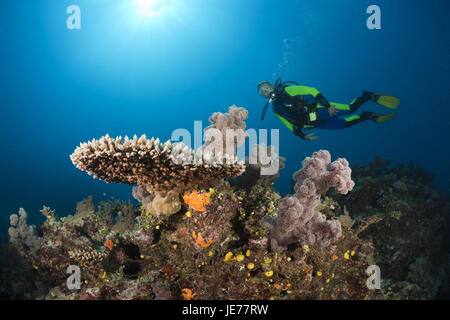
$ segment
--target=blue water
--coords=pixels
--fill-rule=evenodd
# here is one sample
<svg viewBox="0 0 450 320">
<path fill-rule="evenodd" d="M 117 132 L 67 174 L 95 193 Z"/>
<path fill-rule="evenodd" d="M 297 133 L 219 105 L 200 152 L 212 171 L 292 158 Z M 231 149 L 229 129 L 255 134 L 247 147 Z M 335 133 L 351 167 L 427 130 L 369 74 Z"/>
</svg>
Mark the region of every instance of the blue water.
<svg viewBox="0 0 450 320">
<path fill-rule="evenodd" d="M 0 1 L 0 176 L 1 180 L 0 225 L 1 238 L 5 238 L 9 215 L 24 206 L 33 222 L 41 221 L 39 210 L 44 205 L 54 208 L 60 216 L 74 213 L 76 202 L 91 194 L 98 201 L 112 196 L 123 199 L 131 199 L 131 187 L 104 183 L 94 179 L 72 166 L 69 156 L 79 143 L 108 133 L 112 136 L 121 135 L 145 134 L 167 140 L 175 128 L 193 129 L 193 120 L 202 120 L 205 126 L 212 111 L 224 111 L 233 104 L 247 108 L 250 113 L 248 128 L 280 128 L 280 153 L 288 160 L 276 187 L 281 192 L 288 192 L 291 174 L 300 167 L 302 159 L 318 149 L 328 149 L 334 158 L 346 156 L 351 165 L 368 163 L 377 154 L 398 162 L 414 161 L 436 177 L 438 188 L 450 189 L 449 144 L 450 123 L 449 92 L 450 51 L 448 15 L 450 4 L 447 0 L 420 1 L 324 0 L 286 1 L 246 0 L 172 0 L 173 10 L 152 19 L 138 16 L 132 0 L 53 0 L 13 1 Z M 402 99 L 396 118 L 385 124 L 366 123 L 341 131 L 315 131 L 320 138 L 313 142 L 300 140 L 284 127 L 270 111 L 262 123 L 259 115 L 265 102 L 256 91 L 257 82 L 275 79 L 274 74 L 318 88 L 329 101 L 348 103 L 365 90 L 392 94 Z M 382 30 L 368 30 L 366 8 L 373 4 L 381 6 Z M 81 30 L 68 30 L 66 8 L 74 3 L 81 8 Z M 377 112 L 391 111 L 371 103 L 365 109 Z"/>
</svg>

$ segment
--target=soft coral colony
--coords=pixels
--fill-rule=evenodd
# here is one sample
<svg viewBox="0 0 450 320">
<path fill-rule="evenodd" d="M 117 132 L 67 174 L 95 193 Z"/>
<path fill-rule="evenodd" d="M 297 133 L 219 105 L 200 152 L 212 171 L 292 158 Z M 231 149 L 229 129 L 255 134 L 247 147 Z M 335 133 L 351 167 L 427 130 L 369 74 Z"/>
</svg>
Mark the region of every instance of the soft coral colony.
<svg viewBox="0 0 450 320">
<path fill-rule="evenodd" d="M 440 213 L 445 204 L 428 184 L 426 190 L 433 193 L 434 202 L 421 201 L 416 189 L 425 188 L 425 182 L 416 180 L 408 171 L 400 177 L 402 185 L 387 178 L 391 173 L 382 172 L 377 176 L 370 170 L 360 169 L 356 189 L 347 160 L 341 158 L 332 162 L 328 151 L 322 150 L 303 160 L 301 169 L 294 174 L 293 194 L 282 198 L 272 186 L 278 175 L 260 176 L 261 165 L 238 161 L 235 154 L 224 153 L 222 143 L 215 141 L 196 152 L 182 144 L 162 143 L 157 139 L 112 137 L 107 136 L 81 144 L 70 157 L 78 168 L 103 181 L 134 185 L 132 194 L 140 202 L 139 206 L 113 199 L 94 206 L 92 197 L 79 203 L 75 215 L 57 219 L 54 211 L 46 207 L 41 211 L 46 217 L 37 234 L 34 226 L 27 226 L 27 213 L 22 209 L 10 218 L 11 226 L 9 230 L 11 252 L 19 253 L 10 260 L 21 261 L 21 277 L 12 277 L 18 268 L 2 267 L 3 274 L 24 286 L 27 296 L 16 289 L 13 294 L 18 298 L 63 299 L 348 299 L 436 297 L 444 291 L 449 276 L 438 267 L 433 279 L 422 280 L 420 274 L 436 261 L 443 248 L 435 248 L 432 253 L 419 252 L 403 241 L 394 241 L 402 260 L 394 260 L 387 240 L 377 240 L 376 234 L 388 234 L 393 237 L 392 230 L 401 236 L 401 229 L 390 229 L 390 224 L 399 223 L 398 217 L 412 228 L 414 216 L 407 213 L 419 207 L 426 207 L 423 219 L 429 219 L 428 224 L 407 232 L 429 236 L 421 241 L 425 246 L 437 243 L 437 230 L 442 224 Z M 245 109 L 231 106 L 228 113 L 216 113 L 210 118 L 211 126 L 205 129 L 244 129 L 248 113 Z M 368 265 L 377 263 L 395 268 L 388 274 L 381 290 L 369 290 L 366 285 Z M 80 290 L 70 290 L 65 286 L 69 264 L 81 267 L 82 284 Z M 367 204 L 364 199 L 382 191 L 382 196 L 399 205 L 395 208 L 387 207 L 380 197 Z M 407 189 L 416 188 L 414 200 L 406 208 L 404 202 L 409 196 Z M 233 142 L 236 148 L 246 140 L 245 130 Z M 394 270 L 410 268 L 408 276 L 395 275 Z M 434 290 L 423 291 L 421 286 L 432 281 Z M 38 281 L 24 281 L 25 275 L 38 277 Z M 397 192 L 386 191 L 388 181 Z M 280 157 L 280 169 L 285 159 Z"/>
</svg>

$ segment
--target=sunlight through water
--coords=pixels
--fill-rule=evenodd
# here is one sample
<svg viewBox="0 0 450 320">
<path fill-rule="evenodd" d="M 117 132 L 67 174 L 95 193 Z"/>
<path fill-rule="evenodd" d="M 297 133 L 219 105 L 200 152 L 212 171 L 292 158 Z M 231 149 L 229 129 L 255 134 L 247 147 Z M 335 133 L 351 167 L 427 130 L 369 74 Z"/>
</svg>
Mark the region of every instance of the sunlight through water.
<svg viewBox="0 0 450 320">
<path fill-rule="evenodd" d="M 133 3 L 136 8 L 136 12 L 141 16 L 152 18 L 158 16 L 159 16 L 165 12 L 172 9 L 174 7 L 168 3 L 170 1 L 164 0 L 134 0 Z"/>
</svg>

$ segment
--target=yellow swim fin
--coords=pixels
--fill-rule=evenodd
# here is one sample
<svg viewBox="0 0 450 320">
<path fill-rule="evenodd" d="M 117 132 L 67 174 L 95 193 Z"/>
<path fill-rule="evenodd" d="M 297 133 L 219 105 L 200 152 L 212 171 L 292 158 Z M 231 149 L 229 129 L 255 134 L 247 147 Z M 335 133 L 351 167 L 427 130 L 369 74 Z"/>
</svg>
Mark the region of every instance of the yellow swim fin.
<svg viewBox="0 0 450 320">
<path fill-rule="evenodd" d="M 373 120 L 378 123 L 382 123 L 386 122 L 390 120 L 395 116 L 396 112 L 391 112 L 393 113 L 385 114 L 377 114 L 373 115 Z"/>
<path fill-rule="evenodd" d="M 387 95 L 377 94 L 376 95 L 376 103 L 391 109 L 396 109 L 400 102 L 400 99 L 396 97 Z"/>
</svg>

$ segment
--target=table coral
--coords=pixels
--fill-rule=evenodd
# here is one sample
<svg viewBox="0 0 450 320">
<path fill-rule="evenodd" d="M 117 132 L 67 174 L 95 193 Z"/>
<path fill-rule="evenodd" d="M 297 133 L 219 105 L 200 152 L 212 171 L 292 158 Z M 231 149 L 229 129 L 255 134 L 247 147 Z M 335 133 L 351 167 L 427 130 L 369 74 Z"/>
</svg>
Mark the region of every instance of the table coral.
<svg viewBox="0 0 450 320">
<path fill-rule="evenodd" d="M 180 193 L 196 184 L 237 176 L 243 172 L 245 166 L 233 156 L 227 155 L 214 155 L 210 153 L 205 153 L 200 161 L 194 161 L 195 155 L 194 151 L 181 144 L 173 144 L 169 141 L 163 144 L 157 139 L 149 139 L 143 134 L 139 139 L 135 135 L 133 139 L 118 137 L 114 139 L 107 135 L 99 139 L 80 144 L 70 157 L 74 165 L 79 169 L 85 171 L 90 175 L 103 181 L 137 185 L 146 191 L 148 195 L 152 194 L 152 200 L 146 202 L 146 209 L 150 212 L 158 215 L 163 214 L 172 214 L 177 212 L 181 209 Z M 142 196 L 142 191 L 135 191 L 138 197 Z"/>
</svg>

